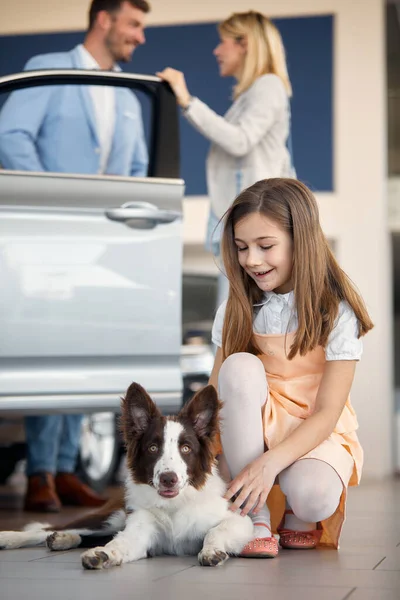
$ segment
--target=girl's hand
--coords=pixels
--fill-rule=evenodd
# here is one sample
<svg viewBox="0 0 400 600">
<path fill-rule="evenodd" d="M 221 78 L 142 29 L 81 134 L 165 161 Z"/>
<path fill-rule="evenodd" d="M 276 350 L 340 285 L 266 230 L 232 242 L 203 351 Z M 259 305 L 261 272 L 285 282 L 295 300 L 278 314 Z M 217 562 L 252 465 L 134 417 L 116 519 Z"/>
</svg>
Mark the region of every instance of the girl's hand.
<svg viewBox="0 0 400 600">
<path fill-rule="evenodd" d="M 183 73 L 179 71 L 169 67 L 162 71 L 155 74 L 165 81 L 169 83 L 176 97 L 178 103 L 182 108 L 186 108 L 190 104 L 191 97 L 186 84 L 185 78 Z"/>
<path fill-rule="evenodd" d="M 236 512 L 242 505 L 241 515 L 245 516 L 252 510 L 252 514 L 257 514 L 261 508 L 265 505 L 269 492 L 274 484 L 277 473 L 272 469 L 268 456 L 268 452 L 246 466 L 232 482 L 224 497 L 229 500 L 240 490 L 240 492 L 229 509 Z"/>
</svg>

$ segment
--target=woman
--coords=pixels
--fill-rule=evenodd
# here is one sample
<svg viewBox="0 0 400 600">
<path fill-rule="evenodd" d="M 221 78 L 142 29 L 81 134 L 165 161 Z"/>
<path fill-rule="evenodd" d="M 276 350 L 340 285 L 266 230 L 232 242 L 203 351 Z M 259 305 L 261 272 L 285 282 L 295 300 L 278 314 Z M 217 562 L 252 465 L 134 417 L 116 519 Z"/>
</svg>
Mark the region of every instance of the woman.
<svg viewBox="0 0 400 600">
<path fill-rule="evenodd" d="M 295 175 L 287 145 L 290 128 L 290 108 L 289 101 L 292 91 L 286 65 L 285 52 L 281 37 L 277 29 L 268 18 L 258 12 L 251 11 L 243 13 L 235 13 L 219 25 L 220 42 L 214 51 L 222 77 L 233 76 L 237 81 L 233 93 L 234 101 L 224 117 L 218 115 L 198 98 L 191 96 L 186 84 L 184 74 L 170 67 L 157 74 L 170 84 L 187 120 L 212 142 L 207 161 L 207 184 L 211 207 L 208 226 L 207 247 L 218 257 L 220 253 L 220 230 L 219 221 L 235 197 L 243 190 L 259 180 L 271 177 L 291 177 Z M 227 285 L 226 279 L 223 275 L 220 279 L 218 306 L 226 295 Z"/>
</svg>

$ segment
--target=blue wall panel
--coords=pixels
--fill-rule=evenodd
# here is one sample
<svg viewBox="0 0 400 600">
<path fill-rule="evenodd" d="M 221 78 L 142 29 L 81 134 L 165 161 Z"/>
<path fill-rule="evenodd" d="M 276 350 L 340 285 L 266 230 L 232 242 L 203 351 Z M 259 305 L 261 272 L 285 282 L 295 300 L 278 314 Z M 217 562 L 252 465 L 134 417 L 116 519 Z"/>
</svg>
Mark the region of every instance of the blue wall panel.
<svg viewBox="0 0 400 600">
<path fill-rule="evenodd" d="M 333 19 L 329 16 L 275 19 L 284 41 L 294 93 L 292 104 L 293 147 L 298 176 L 315 190 L 328 191 L 333 190 L 333 111 L 332 107 L 333 91 Z M 172 66 L 185 72 L 191 93 L 198 96 L 222 115 L 229 106 L 234 79 L 220 79 L 212 51 L 218 43 L 216 24 L 203 24 L 155 27 L 146 30 L 147 44 L 136 51 L 132 63 L 124 66 L 124 70 L 139 73 L 154 73 L 166 66 Z M 68 33 L 0 36 L 0 75 L 20 71 L 31 56 L 42 53 L 68 50 L 83 40 L 84 33 Z M 182 176 L 186 181 L 187 194 L 198 195 L 206 194 L 205 171 L 205 159 L 209 143 L 181 118 L 181 136 Z"/>
</svg>

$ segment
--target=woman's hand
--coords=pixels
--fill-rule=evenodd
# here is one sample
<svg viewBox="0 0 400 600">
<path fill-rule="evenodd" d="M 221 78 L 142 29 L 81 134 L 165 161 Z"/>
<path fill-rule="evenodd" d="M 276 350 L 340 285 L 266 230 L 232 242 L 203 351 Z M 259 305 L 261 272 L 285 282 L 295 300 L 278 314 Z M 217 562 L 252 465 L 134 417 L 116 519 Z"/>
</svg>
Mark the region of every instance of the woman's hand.
<svg viewBox="0 0 400 600">
<path fill-rule="evenodd" d="M 257 514 L 261 508 L 265 505 L 268 495 L 275 481 L 277 474 L 270 463 L 268 452 L 267 452 L 252 462 L 243 469 L 231 483 L 224 497 L 229 500 L 240 490 L 240 492 L 230 508 L 233 511 L 237 511 L 242 505 L 241 515 L 245 516 L 252 510 L 252 514 Z"/>
<path fill-rule="evenodd" d="M 168 83 L 171 87 L 176 97 L 177 103 L 183 108 L 185 108 L 190 104 L 191 96 L 187 88 L 185 78 L 183 73 L 179 71 L 169 67 L 162 71 L 155 74 Z"/>
</svg>

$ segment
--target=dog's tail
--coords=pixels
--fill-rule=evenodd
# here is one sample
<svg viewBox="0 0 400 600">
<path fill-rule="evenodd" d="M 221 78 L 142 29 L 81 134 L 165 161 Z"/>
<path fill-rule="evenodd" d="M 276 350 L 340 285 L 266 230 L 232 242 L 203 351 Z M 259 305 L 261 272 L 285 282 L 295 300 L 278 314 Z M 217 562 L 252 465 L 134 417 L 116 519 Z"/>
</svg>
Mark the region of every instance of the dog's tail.
<svg viewBox="0 0 400 600">
<path fill-rule="evenodd" d="M 113 535 L 124 527 L 126 518 L 122 495 L 121 498 L 109 501 L 101 508 L 81 518 L 59 527 L 45 523 L 32 523 L 26 526 L 23 531 L 8 531 L 0 532 L 0 549 L 12 549 L 45 545 L 48 537 L 49 539 L 48 548 L 55 550 L 72 548 L 79 546 L 88 547 L 101 544 L 104 540 L 109 541 Z M 51 540 L 55 542 L 57 538 L 57 543 L 50 544 Z M 62 538 L 63 544 L 59 545 Z"/>
<path fill-rule="evenodd" d="M 95 511 L 89 513 L 82 517 L 69 522 L 62 526 L 54 528 L 54 526 L 48 526 L 47 532 L 48 530 L 55 531 L 77 530 L 75 529 L 85 530 L 89 529 L 95 531 L 101 530 L 108 524 L 114 513 L 121 511 L 124 507 L 123 494 L 114 499 L 112 499 L 107 502 L 101 507 Z"/>
</svg>

